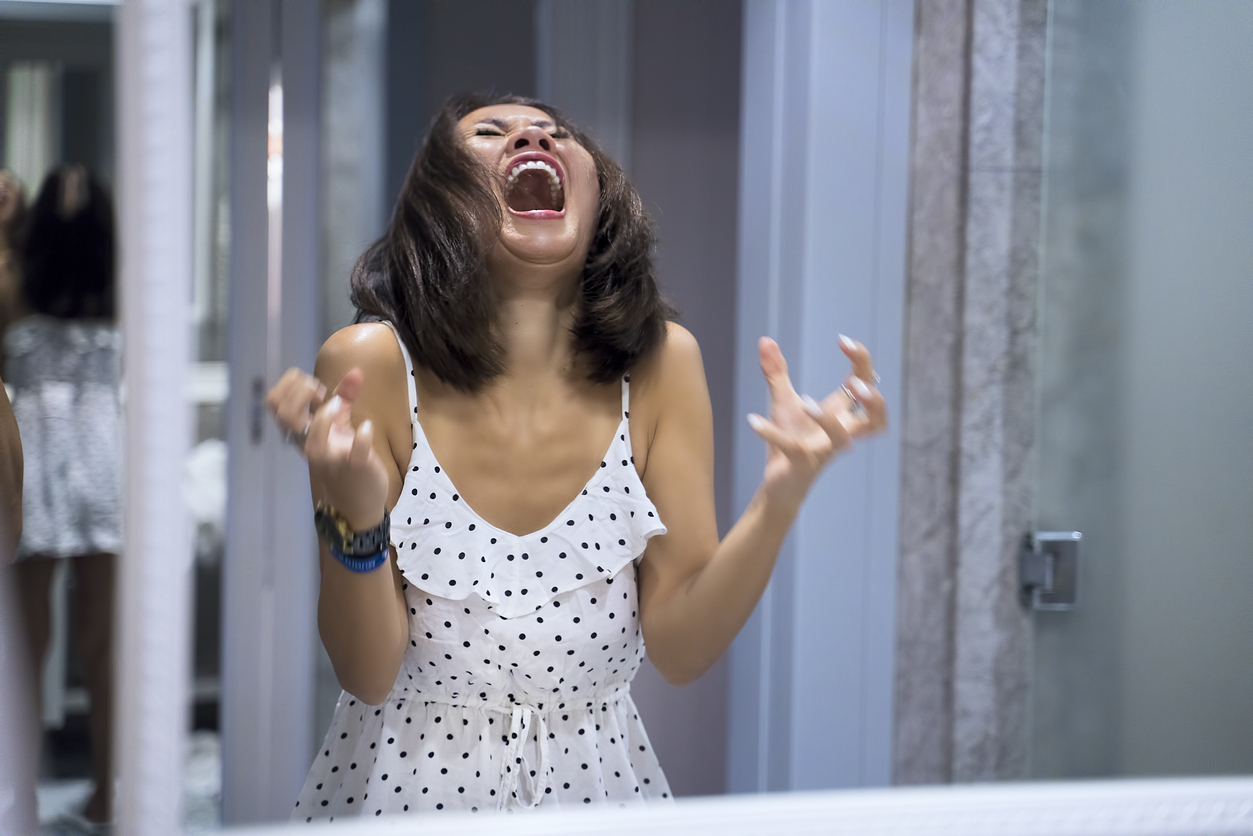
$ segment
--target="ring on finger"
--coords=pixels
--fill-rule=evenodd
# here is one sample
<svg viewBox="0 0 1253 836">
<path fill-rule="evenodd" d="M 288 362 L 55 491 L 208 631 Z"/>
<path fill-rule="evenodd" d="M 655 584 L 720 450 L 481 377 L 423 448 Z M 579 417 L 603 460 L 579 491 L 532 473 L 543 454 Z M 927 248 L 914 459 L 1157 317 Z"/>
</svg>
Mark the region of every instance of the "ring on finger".
<svg viewBox="0 0 1253 836">
<path fill-rule="evenodd" d="M 854 414 L 858 413 L 864 409 L 861 403 L 847 385 L 841 384 L 841 389 L 849 400 L 849 411 Z"/>
<path fill-rule="evenodd" d="M 303 450 L 306 442 L 312 419 L 311 415 L 307 420 L 304 429 L 298 432 L 288 430 L 284 432 L 284 440 L 301 450 Z"/>
</svg>

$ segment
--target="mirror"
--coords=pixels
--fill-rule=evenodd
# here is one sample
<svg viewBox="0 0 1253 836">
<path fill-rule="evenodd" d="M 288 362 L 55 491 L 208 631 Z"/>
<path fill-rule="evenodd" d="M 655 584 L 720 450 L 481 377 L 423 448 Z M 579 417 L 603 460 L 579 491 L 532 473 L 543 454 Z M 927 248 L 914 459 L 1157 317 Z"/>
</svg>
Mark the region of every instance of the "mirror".
<svg viewBox="0 0 1253 836">
<path fill-rule="evenodd" d="M 866 6 L 775 3 L 518 0 L 200 0 L 188 7 L 191 363 L 179 404 L 193 415 L 183 471 L 190 554 L 186 760 L 159 775 L 182 800 L 166 812 L 192 833 L 286 821 L 296 800 L 332 801 L 304 787 L 311 764 L 337 746 L 328 774 L 369 768 L 324 736 L 346 717 L 339 680 L 316 631 L 317 550 L 305 465 L 264 413 L 264 393 L 289 364 L 310 370 L 318 345 L 353 319 L 347 280 L 358 255 L 385 229 L 421 135 L 447 94 L 485 88 L 538 96 L 561 107 L 623 165 L 658 227 L 657 272 L 701 346 L 713 417 L 714 495 L 719 533 L 725 535 L 757 489 L 764 453 L 742 417 L 767 403 L 752 347 L 760 333 L 778 337 L 802 391 L 834 390 L 837 327 L 872 346 L 895 424 L 888 435 L 840 460 L 813 488 L 761 603 L 730 651 L 699 680 L 679 690 L 646 663 L 631 686 L 650 749 L 675 797 L 988 780 L 1253 773 L 1246 651 L 1230 638 L 1247 635 L 1248 473 L 1236 417 L 1249 412 L 1247 250 L 1250 125 L 1243 102 L 1253 81 L 1237 56 L 1253 30 L 1246 3 L 1021 3 L 1003 20 L 978 3 L 946 18 L 938 6 L 890 0 Z M 62 162 L 80 162 L 107 186 L 114 182 L 113 8 L 107 3 L 0 3 L 5 166 L 29 182 Z M 72 638 L 76 591 L 50 578 L 49 603 L 53 636 L 42 674 L 41 820 L 51 829 L 93 792 L 88 700 Z M 1078 605 L 1070 612 L 1026 613 L 1008 576 L 1024 533 L 1082 530 Z M 991 803 L 971 791 L 940 811 L 921 789 L 895 794 L 940 817 Z M 776 818 L 818 809 L 797 796 L 754 798 Z M 1164 385 L 1198 426 L 1180 439 L 1175 411 L 1159 409 Z M 1004 532 L 960 527 L 976 508 L 994 508 Z M 523 704 L 498 714 L 525 737 L 537 713 Z M 1180 811 L 1217 785 L 1175 787 Z M 932 432 L 916 423 L 922 413 L 968 421 Z M 957 196 L 948 208 L 930 189 L 937 170 Z M 1245 786 L 1233 780 L 1199 803 L 1218 805 Z M 1172 381 L 1196 378 L 1208 393 L 1201 404 Z M 940 552 L 911 536 L 912 524 L 945 541 Z M 942 44 L 955 75 L 929 70 Z M 941 310 L 934 288 L 954 292 L 955 307 Z M 952 127 L 954 160 L 934 141 Z M 940 459 L 934 482 L 909 477 Z M 952 253 L 953 275 L 928 284 Z M 930 526 L 936 507 L 952 511 L 944 525 Z M 971 106 L 948 107 L 944 85 Z M 873 804 L 875 823 L 897 814 Z"/>
</svg>

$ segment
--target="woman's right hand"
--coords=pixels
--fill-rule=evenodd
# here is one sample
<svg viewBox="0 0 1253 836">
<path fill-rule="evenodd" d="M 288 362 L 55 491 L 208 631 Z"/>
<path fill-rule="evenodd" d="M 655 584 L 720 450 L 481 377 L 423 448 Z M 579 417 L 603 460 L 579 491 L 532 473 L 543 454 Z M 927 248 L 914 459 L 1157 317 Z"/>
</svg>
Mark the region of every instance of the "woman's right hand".
<svg viewBox="0 0 1253 836">
<path fill-rule="evenodd" d="M 279 427 L 298 438 L 306 430 L 301 447 L 308 464 L 314 500 L 327 503 L 343 515 L 354 530 L 360 531 L 373 527 L 382 519 L 388 494 L 388 477 L 384 464 L 374 449 L 374 425 L 368 418 L 355 428 L 352 419 L 352 408 L 362 388 L 363 374 L 355 367 L 345 375 L 329 398 L 323 402 L 325 387 L 316 379 L 296 369 L 289 370 L 270 392 L 267 401 Z"/>
<path fill-rule="evenodd" d="M 287 370 L 267 394 L 266 404 L 276 423 L 285 436 L 303 455 L 306 437 L 312 421 L 313 412 L 326 400 L 326 386 L 315 377 L 296 367 Z"/>
</svg>

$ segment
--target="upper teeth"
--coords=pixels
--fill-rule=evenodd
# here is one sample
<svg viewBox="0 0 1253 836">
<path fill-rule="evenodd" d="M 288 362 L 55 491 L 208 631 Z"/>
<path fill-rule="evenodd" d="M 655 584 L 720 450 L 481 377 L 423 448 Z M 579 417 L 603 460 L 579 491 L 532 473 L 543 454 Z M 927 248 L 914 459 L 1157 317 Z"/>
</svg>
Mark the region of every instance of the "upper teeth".
<svg viewBox="0 0 1253 836">
<path fill-rule="evenodd" d="M 541 160 L 531 160 L 520 163 L 512 168 L 508 175 L 507 182 L 511 184 L 515 183 L 519 175 L 526 170 L 538 170 L 546 173 L 550 181 L 550 187 L 555 198 L 561 192 L 561 183 L 555 168 Z"/>
</svg>

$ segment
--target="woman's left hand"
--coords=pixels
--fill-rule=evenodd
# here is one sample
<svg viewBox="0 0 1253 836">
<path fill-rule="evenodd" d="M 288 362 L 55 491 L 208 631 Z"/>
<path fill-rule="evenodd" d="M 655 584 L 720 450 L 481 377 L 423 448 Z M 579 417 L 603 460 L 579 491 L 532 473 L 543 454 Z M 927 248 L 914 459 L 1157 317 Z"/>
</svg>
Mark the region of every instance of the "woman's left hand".
<svg viewBox="0 0 1253 836">
<path fill-rule="evenodd" d="M 841 335 L 840 348 L 853 364 L 852 374 L 845 378 L 843 386 L 819 402 L 797 393 L 788 377 L 787 364 L 777 344 L 764 336 L 759 342 L 760 363 L 769 388 L 770 410 L 768 419 L 755 414 L 748 415 L 749 426 L 769 445 L 762 489 L 771 499 L 798 507 L 815 479 L 834 456 L 850 447 L 856 440 L 882 432 L 888 426 L 886 405 L 876 385 L 877 380 L 870 354 L 863 345 Z"/>
</svg>

